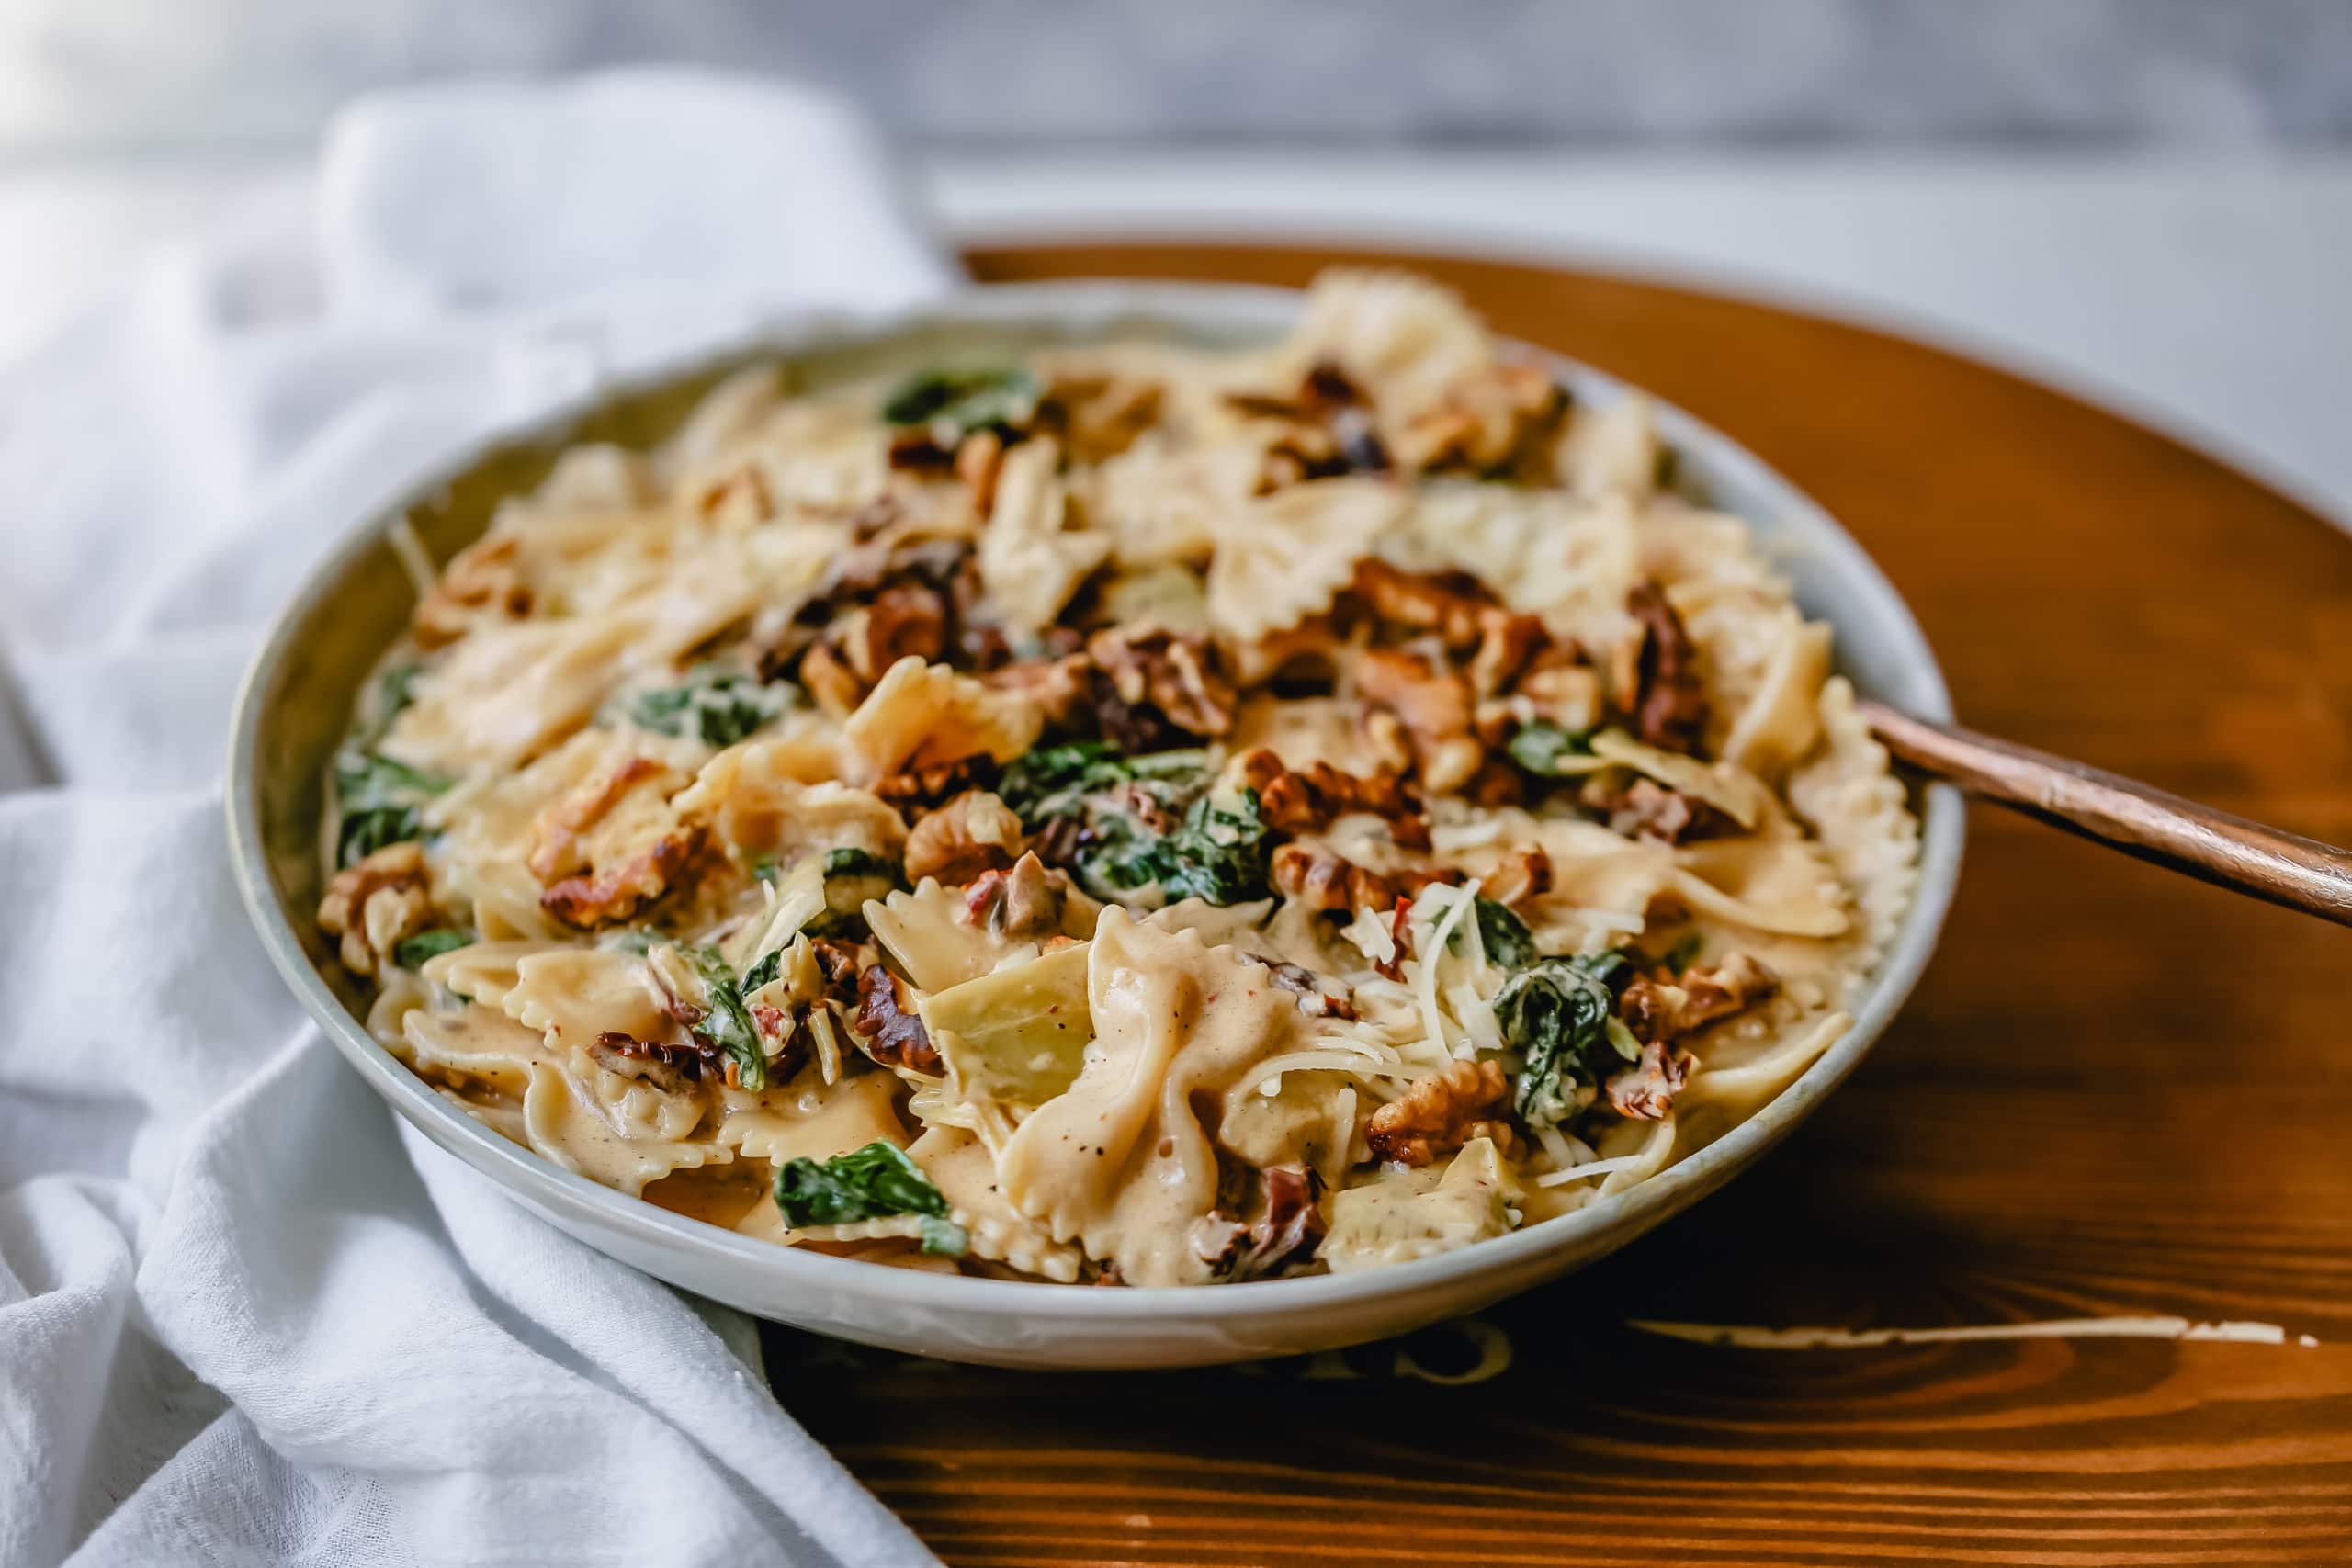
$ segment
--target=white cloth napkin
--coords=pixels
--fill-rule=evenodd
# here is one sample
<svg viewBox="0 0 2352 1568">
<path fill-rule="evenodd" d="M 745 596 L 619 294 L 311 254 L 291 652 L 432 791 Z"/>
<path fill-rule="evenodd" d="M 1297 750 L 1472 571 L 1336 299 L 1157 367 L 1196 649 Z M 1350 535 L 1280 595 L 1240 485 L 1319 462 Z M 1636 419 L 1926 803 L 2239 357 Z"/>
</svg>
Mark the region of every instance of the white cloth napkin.
<svg viewBox="0 0 2352 1568">
<path fill-rule="evenodd" d="M 304 1021 L 248 932 L 226 863 L 218 776 L 231 690 L 266 618 L 323 546 L 424 460 L 613 371 L 685 350 L 783 308 L 893 306 L 950 286 L 956 275 L 899 206 L 889 164 L 854 114 L 809 91 L 673 73 L 630 73 L 554 85 L 469 85 L 395 94 L 356 106 L 329 136 L 311 212 L 292 202 L 243 214 L 154 264 L 127 294 L 0 378 L 0 628 L 14 694 L 1 705 L 0 910 L 0 1563 L 899 1563 L 935 1561 L 770 1398 L 751 1324 L 615 1265 L 526 1213 L 392 1118 Z"/>
</svg>

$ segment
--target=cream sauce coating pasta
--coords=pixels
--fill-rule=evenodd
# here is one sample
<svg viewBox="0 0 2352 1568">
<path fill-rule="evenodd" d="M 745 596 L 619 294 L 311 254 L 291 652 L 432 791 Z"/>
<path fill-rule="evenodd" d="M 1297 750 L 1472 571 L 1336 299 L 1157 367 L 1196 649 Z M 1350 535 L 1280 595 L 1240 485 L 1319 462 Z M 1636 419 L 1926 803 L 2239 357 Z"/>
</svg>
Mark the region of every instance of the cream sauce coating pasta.
<svg viewBox="0 0 2352 1568">
<path fill-rule="evenodd" d="M 1680 494 L 1645 400 L 1581 406 L 1443 289 L 1405 274 L 1338 272 L 1318 280 L 1291 336 L 1257 351 L 1112 341 L 911 368 L 904 377 L 798 392 L 771 366 L 730 378 L 658 449 L 581 446 L 430 579 L 334 764 L 321 932 L 371 996 L 368 1028 L 407 1066 L 504 1135 L 571 1171 L 741 1234 L 865 1261 L 1062 1283 L 1188 1286 L 1387 1267 L 1534 1225 L 1646 1180 L 1756 1114 L 1834 1044 L 1913 896 L 1919 832 L 1906 793 L 1857 714 L 1826 626 L 1807 620 L 1745 524 Z"/>
</svg>

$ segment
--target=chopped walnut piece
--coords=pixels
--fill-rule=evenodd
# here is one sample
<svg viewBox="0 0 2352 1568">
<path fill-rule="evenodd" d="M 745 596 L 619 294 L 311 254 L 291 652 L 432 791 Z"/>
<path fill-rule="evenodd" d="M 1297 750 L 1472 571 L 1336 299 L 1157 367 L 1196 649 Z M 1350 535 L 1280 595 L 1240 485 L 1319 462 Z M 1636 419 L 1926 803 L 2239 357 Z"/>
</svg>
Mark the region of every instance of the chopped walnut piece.
<svg viewBox="0 0 2352 1568">
<path fill-rule="evenodd" d="M 1023 853 L 1010 870 L 985 871 L 968 888 L 958 918 L 967 925 L 985 928 L 1009 940 L 1037 939 L 1060 931 L 1067 900 L 1067 877 L 1060 872 L 1048 870 L 1035 853 Z"/>
<path fill-rule="evenodd" d="M 1237 1247 L 1223 1269 L 1233 1281 L 1266 1278 L 1293 1263 L 1311 1258 L 1328 1229 L 1319 1207 L 1320 1178 L 1306 1166 L 1276 1166 L 1262 1171 L 1266 1213 L 1246 1233 L 1247 1247 Z"/>
<path fill-rule="evenodd" d="M 1622 789 L 1598 788 L 1598 779 L 1581 793 L 1580 799 L 1588 807 L 1604 813 L 1611 830 L 1626 837 L 1644 838 L 1671 845 L 1736 832 L 1738 825 L 1719 808 L 1645 778 L 1637 778 Z"/>
<path fill-rule="evenodd" d="M 1476 775 L 1485 759 L 1485 750 L 1473 731 L 1472 693 L 1467 682 L 1453 670 L 1436 667 L 1425 657 L 1406 649 L 1367 649 L 1357 652 L 1352 667 L 1357 688 L 1366 700 L 1393 713 L 1409 734 L 1423 788 L 1434 795 L 1453 793 Z"/>
<path fill-rule="evenodd" d="M 534 823 L 527 867 L 545 886 L 540 906 L 563 923 L 584 929 L 623 920 L 666 893 L 706 842 L 704 829 L 682 821 L 668 801 L 692 781 L 686 774 L 655 759 L 639 756 L 589 779 L 543 810 Z"/>
<path fill-rule="evenodd" d="M 714 1043 L 690 1036 L 686 1042 L 642 1041 L 622 1032 L 600 1032 L 588 1050 L 592 1058 L 607 1070 L 644 1080 L 667 1092 L 684 1092 L 704 1078 L 723 1077 L 727 1063 L 723 1051 Z"/>
<path fill-rule="evenodd" d="M 935 1077 L 944 1072 L 943 1061 L 915 1010 L 910 987 L 879 964 L 869 965 L 859 977 L 859 1008 L 849 1026 L 863 1053 L 884 1067 L 902 1068 Z"/>
<path fill-rule="evenodd" d="M 1631 694 L 1620 694 L 1638 737 L 1650 745 L 1694 754 L 1702 740 L 1709 715 L 1695 648 L 1680 618 L 1657 582 L 1647 581 L 1636 585 L 1628 594 L 1627 610 L 1643 629 L 1634 654 Z"/>
<path fill-rule="evenodd" d="M 933 876 L 946 886 L 962 886 L 990 870 L 1010 867 L 1022 853 L 1025 843 L 1021 819 L 998 795 L 983 790 L 967 790 L 920 819 L 910 831 L 905 851 L 906 874 L 911 882 Z"/>
<path fill-rule="evenodd" d="M 1510 907 L 1547 893 L 1553 885 L 1553 868 L 1547 852 L 1540 846 L 1518 846 L 1507 852 L 1495 869 L 1481 879 L 1480 892 L 1486 897 Z"/>
<path fill-rule="evenodd" d="M 798 678 L 821 710 L 831 717 L 843 720 L 857 708 L 866 688 L 854 671 L 827 643 L 820 642 L 808 649 L 799 666 Z"/>
<path fill-rule="evenodd" d="M 1153 624 L 1131 628 L 1110 628 L 1095 633 L 1087 643 L 1086 653 L 1109 682 L 1118 703 L 1127 709 L 1149 708 L 1176 728 L 1199 738 L 1215 738 L 1231 729 L 1237 694 L 1212 666 L 1206 644 L 1201 638 L 1182 636 Z"/>
<path fill-rule="evenodd" d="M 520 618 L 530 614 L 535 597 L 518 570 L 519 542 L 514 534 L 492 533 L 468 546 L 451 559 L 429 592 L 417 604 L 412 616 L 412 630 L 419 647 L 429 651 L 458 639 L 482 618 Z"/>
<path fill-rule="evenodd" d="M 1367 1122 L 1366 1137 L 1375 1159 L 1423 1167 L 1479 1136 L 1491 1138 L 1498 1151 L 1508 1156 L 1515 1146 L 1516 1134 L 1503 1116 L 1510 1090 L 1508 1077 L 1498 1062 L 1456 1060 L 1436 1074 L 1416 1080 L 1399 1099 L 1376 1110 Z"/>
<path fill-rule="evenodd" d="M 1358 562 L 1350 592 L 1377 620 L 1396 629 L 1436 634 L 1451 649 L 1466 650 L 1480 642 L 1484 615 L 1497 606 L 1493 593 L 1468 573 L 1411 574 L 1374 557 Z"/>
<path fill-rule="evenodd" d="M 1396 903 L 1396 891 L 1386 879 L 1322 846 L 1295 841 L 1279 846 L 1272 853 L 1270 869 L 1272 884 L 1283 897 L 1307 909 L 1321 912 L 1348 912 L 1362 908 L 1386 909 Z"/>
<path fill-rule="evenodd" d="M 1772 995 L 1778 989 L 1779 976 L 1768 966 L 1746 953 L 1733 953 L 1713 968 L 1690 970 L 1677 979 L 1660 973 L 1635 978 L 1625 987 L 1620 1013 L 1630 1031 L 1642 1041 L 1670 1041 L 1743 1010 Z"/>
<path fill-rule="evenodd" d="M 1352 1000 L 1349 997 L 1324 990 L 1321 976 L 1302 965 L 1285 962 L 1269 964 L 1274 986 L 1297 996 L 1301 1011 L 1312 1017 L 1323 1017 L 1351 1021 L 1358 1016 Z"/>
<path fill-rule="evenodd" d="M 873 793 L 903 815 L 911 815 L 933 807 L 967 790 L 985 787 L 994 782 L 1000 770 L 993 757 L 982 751 L 948 761 L 906 771 L 885 777 L 873 786 Z"/>
<path fill-rule="evenodd" d="M 995 431 L 983 429 L 975 431 L 964 437 L 956 449 L 953 465 L 956 478 L 965 484 L 976 513 L 985 518 L 993 508 L 998 479 L 1003 464 L 1004 442 Z"/>
<path fill-rule="evenodd" d="M 1346 912 L 1361 909 L 1385 910 L 1408 900 L 1430 885 L 1458 885 L 1464 874 L 1451 868 L 1407 868 L 1385 875 L 1354 863 L 1321 844 L 1298 840 L 1277 847 L 1270 861 L 1270 878 L 1276 891 L 1306 908 L 1319 912 Z"/>
<path fill-rule="evenodd" d="M 337 953 L 345 969 L 363 977 L 379 973 L 399 940 L 427 928 L 432 918 L 428 874 L 422 847 L 413 840 L 382 848 L 333 876 L 317 909 L 317 922 L 327 934 L 340 938 Z"/>
<path fill-rule="evenodd" d="M 1673 1098 L 1687 1085 L 1694 1059 L 1665 1040 L 1645 1041 L 1639 1060 L 1608 1078 L 1604 1089 L 1610 1104 L 1620 1115 L 1631 1119 L 1659 1121 L 1671 1108 Z"/>
<path fill-rule="evenodd" d="M 1468 670 L 1472 688 L 1481 696 L 1489 696 L 1509 687 L 1537 657 L 1552 646 L 1552 638 L 1540 617 L 1493 607 L 1480 613 L 1478 641 Z"/>
<path fill-rule="evenodd" d="M 1006 664 L 989 671 L 980 678 L 988 686 L 1013 693 L 1036 704 L 1050 728 L 1067 728 L 1086 710 L 1093 695 L 1093 660 L 1082 651 L 1055 659 L 1028 660 Z"/>
<path fill-rule="evenodd" d="M 1408 784 L 1392 774 L 1358 775 L 1317 759 L 1301 771 L 1290 770 L 1273 750 L 1262 747 L 1244 755 L 1236 765 L 1242 784 L 1258 794 L 1261 818 L 1274 830 L 1291 834 L 1319 832 L 1340 816 L 1361 812 L 1377 816 L 1388 822 L 1398 844 L 1426 850 L 1429 841 L 1426 808 Z"/>
</svg>

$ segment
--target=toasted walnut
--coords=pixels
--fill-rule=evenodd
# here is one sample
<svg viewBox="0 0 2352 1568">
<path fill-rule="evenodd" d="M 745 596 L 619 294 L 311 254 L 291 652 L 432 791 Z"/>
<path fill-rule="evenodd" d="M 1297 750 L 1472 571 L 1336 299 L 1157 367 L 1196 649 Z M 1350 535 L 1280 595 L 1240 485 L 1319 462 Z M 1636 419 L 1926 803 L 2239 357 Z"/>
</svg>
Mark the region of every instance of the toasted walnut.
<svg viewBox="0 0 2352 1568">
<path fill-rule="evenodd" d="M 639 1040 L 623 1032 L 601 1032 L 589 1047 L 589 1055 L 606 1070 L 648 1081 L 667 1093 L 685 1092 L 706 1078 L 716 1080 L 725 1075 L 726 1055 L 717 1045 L 690 1035 L 684 1042 Z"/>
<path fill-rule="evenodd" d="M 854 671 L 827 643 L 820 642 L 809 649 L 799 665 L 799 680 L 822 711 L 834 719 L 845 719 L 861 703 L 866 687 Z"/>
<path fill-rule="evenodd" d="M 906 771 L 888 776 L 873 785 L 873 793 L 904 816 L 929 809 L 969 789 L 984 787 L 995 781 L 999 769 L 994 758 L 981 751 L 942 763 Z"/>
<path fill-rule="evenodd" d="M 1221 736 L 1231 728 L 1236 700 L 1234 689 L 1212 667 L 1205 643 L 1201 638 L 1183 636 L 1148 623 L 1136 628 L 1108 628 L 1091 637 L 1085 649 L 1098 670 L 1107 678 L 1119 704 L 1129 709 L 1149 708 L 1179 730 L 1202 739 Z"/>
<path fill-rule="evenodd" d="M 1744 953 L 1731 954 L 1713 968 L 1692 969 L 1677 978 L 1660 974 L 1634 978 L 1626 987 L 1620 1008 L 1628 1030 L 1643 1041 L 1670 1041 L 1736 1013 L 1773 995 L 1780 980 L 1771 968 Z"/>
<path fill-rule="evenodd" d="M 1662 749 L 1695 753 L 1703 737 L 1709 715 L 1695 648 L 1679 616 L 1657 583 L 1644 581 L 1628 594 L 1627 610 L 1643 629 L 1634 649 L 1631 696 L 1623 698 L 1635 732 L 1646 742 Z"/>
<path fill-rule="evenodd" d="M 1737 831 L 1737 824 L 1719 808 L 1645 778 L 1637 778 L 1621 788 L 1604 784 L 1600 774 L 1580 792 L 1579 798 L 1585 807 L 1603 814 L 1612 832 L 1673 845 Z"/>
<path fill-rule="evenodd" d="M 432 918 L 428 874 L 421 845 L 411 840 L 380 849 L 332 877 L 316 912 L 322 931 L 339 938 L 338 956 L 346 969 L 363 977 L 379 973 L 398 942 L 428 927 Z"/>
<path fill-rule="evenodd" d="M 1638 1061 L 1608 1078 L 1604 1088 L 1610 1104 L 1622 1117 L 1653 1121 L 1662 1119 L 1671 1109 L 1673 1099 L 1687 1084 L 1694 1058 L 1662 1039 L 1644 1042 Z"/>
<path fill-rule="evenodd" d="M 1020 818 L 994 793 L 969 789 L 922 818 L 910 829 L 904 863 L 910 881 L 933 876 L 947 886 L 963 886 L 989 870 L 1008 867 L 1023 852 L 1024 836 Z"/>
<path fill-rule="evenodd" d="M 1515 1146 L 1516 1134 L 1502 1115 L 1510 1095 L 1509 1079 L 1498 1062 L 1456 1060 L 1434 1075 L 1417 1080 L 1399 1099 L 1375 1111 L 1367 1122 L 1366 1137 L 1375 1159 L 1422 1167 L 1482 1135 L 1493 1139 L 1498 1151 L 1508 1156 Z"/>
<path fill-rule="evenodd" d="M 1270 873 L 1272 886 L 1288 899 L 1307 909 L 1322 912 L 1347 912 L 1363 908 L 1385 909 L 1396 901 L 1396 890 L 1385 877 L 1319 845 L 1296 841 L 1279 846 L 1272 855 Z"/>
<path fill-rule="evenodd" d="M 1361 775 L 1348 773 L 1317 759 L 1302 771 L 1291 771 L 1272 750 L 1261 748 L 1244 755 L 1235 765 L 1242 784 L 1258 794 L 1262 820 L 1277 831 L 1293 834 L 1319 832 L 1340 816 L 1360 812 L 1379 816 L 1389 823 L 1396 842 L 1408 848 L 1427 849 L 1429 841 L 1425 807 L 1408 784 L 1392 774 Z"/>
<path fill-rule="evenodd" d="M 1297 996 L 1301 1011 L 1311 1017 L 1323 1017 L 1350 1021 L 1359 1016 L 1351 997 L 1325 989 L 1322 976 L 1300 964 L 1278 961 L 1269 965 L 1275 987 Z"/>
<path fill-rule="evenodd" d="M 625 919 L 668 891 L 706 842 L 702 828 L 681 821 L 669 798 L 692 782 L 688 775 L 652 758 L 636 757 L 581 784 L 542 811 L 533 825 L 527 867 L 545 886 L 540 906 L 564 923 L 586 930 Z"/>
<path fill-rule="evenodd" d="M 1411 574 L 1373 557 L 1358 563 L 1350 592 L 1376 620 L 1396 630 L 1434 633 L 1452 649 L 1465 650 L 1479 643 L 1484 615 L 1495 606 L 1494 595 L 1475 578 L 1466 573 Z"/>
<path fill-rule="evenodd" d="M 1518 846 L 1507 852 L 1495 869 L 1481 879 L 1481 895 L 1504 905 L 1515 905 L 1547 893 L 1553 885 L 1553 868 L 1547 852 L 1539 846 Z"/>
<path fill-rule="evenodd" d="M 1366 649 L 1356 654 L 1352 668 L 1357 688 L 1366 700 L 1395 714 L 1408 734 L 1423 787 L 1432 795 L 1453 793 L 1475 776 L 1485 761 L 1485 749 L 1473 731 L 1472 693 L 1467 682 L 1455 671 L 1437 666 L 1419 653 L 1398 649 Z"/>
<path fill-rule="evenodd" d="M 1216 1272 L 1236 1282 L 1272 1276 L 1292 1264 L 1310 1259 L 1329 1229 L 1318 1202 L 1321 1190 L 1320 1177 L 1306 1166 L 1276 1166 L 1261 1171 L 1265 1212 L 1252 1227 L 1235 1226 L 1230 1245 L 1212 1261 Z"/>
<path fill-rule="evenodd" d="M 862 1051 L 877 1065 L 937 1077 L 944 1072 L 943 1061 L 915 1010 L 910 987 L 877 963 L 867 967 L 859 977 L 859 1010 L 849 1026 Z"/>
<path fill-rule="evenodd" d="M 429 592 L 418 603 L 412 615 L 412 629 L 419 647 L 428 650 L 458 639 L 481 619 L 526 617 L 531 611 L 534 596 L 519 572 L 519 541 L 513 534 L 492 534 L 475 541 L 451 559 Z"/>
<path fill-rule="evenodd" d="M 1489 696 L 1509 687 L 1553 641 L 1540 616 L 1491 608 L 1480 615 L 1478 641 L 1467 671 L 1473 689 L 1481 696 Z"/>
<path fill-rule="evenodd" d="M 1010 691 L 1035 703 L 1043 714 L 1049 728 L 1069 728 L 1092 700 L 1093 660 L 1082 651 L 1056 659 L 1023 660 L 991 670 L 982 676 L 983 682 L 996 689 Z"/>
<path fill-rule="evenodd" d="M 1042 938 L 1060 931 L 1067 901 L 1067 879 L 1064 874 L 1047 869 L 1035 853 L 1023 853 L 1010 870 L 988 870 L 970 885 L 958 917 L 962 923 L 989 930 L 1009 940 Z"/>
</svg>

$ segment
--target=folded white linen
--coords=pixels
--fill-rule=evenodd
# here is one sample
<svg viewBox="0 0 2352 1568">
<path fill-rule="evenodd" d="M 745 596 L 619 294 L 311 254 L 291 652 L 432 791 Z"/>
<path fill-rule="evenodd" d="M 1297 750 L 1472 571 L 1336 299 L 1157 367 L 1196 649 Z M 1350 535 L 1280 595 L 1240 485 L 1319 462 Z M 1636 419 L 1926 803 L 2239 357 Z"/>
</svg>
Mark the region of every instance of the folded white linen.
<svg viewBox="0 0 2352 1568">
<path fill-rule="evenodd" d="M 227 863 L 218 780 L 232 686 L 266 617 L 324 545 L 425 459 L 611 373 L 681 353 L 783 309 L 893 307 L 950 287 L 957 275 L 900 205 L 890 164 L 854 113 L 806 89 L 688 73 L 642 71 L 551 85 L 470 84 L 389 94 L 354 106 L 328 137 L 311 212 L 288 205 L 240 215 L 155 262 L 125 294 L 0 378 L 0 626 L 12 691 L 1 704 L 0 841 L 0 1563 L 920 1563 L 935 1560 L 770 1397 L 751 1324 L 614 1264 L 526 1213 L 390 1117 L 305 1022 L 246 929 Z"/>
</svg>

